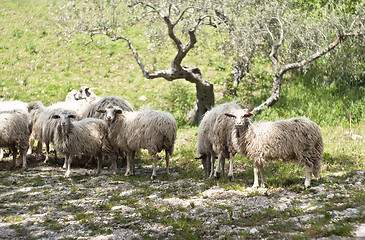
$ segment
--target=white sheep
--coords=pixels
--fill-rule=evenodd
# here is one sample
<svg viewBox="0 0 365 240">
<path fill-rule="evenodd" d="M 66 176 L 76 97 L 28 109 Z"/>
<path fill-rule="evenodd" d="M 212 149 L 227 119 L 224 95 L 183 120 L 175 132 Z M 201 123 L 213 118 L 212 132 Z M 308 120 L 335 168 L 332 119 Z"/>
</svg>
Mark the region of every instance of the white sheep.
<svg viewBox="0 0 365 240">
<path fill-rule="evenodd" d="M 81 99 L 83 100 L 71 101 L 64 101 L 55 103 L 48 107 L 46 108 L 51 109 L 62 109 L 68 111 L 66 110 L 71 110 L 76 112 L 78 116 L 83 116 L 85 111 L 87 110 L 90 105 L 85 99 Z"/>
<path fill-rule="evenodd" d="M 249 158 L 254 160 L 254 182 L 253 187 L 258 187 L 258 172 L 260 172 L 261 178 L 261 186 L 265 187 L 266 181 L 263 170 L 263 166 L 267 161 L 272 160 L 281 159 L 285 161 L 290 160 L 294 160 L 306 166 L 305 186 L 310 187 L 312 174 L 318 179 L 323 155 L 323 144 L 321 132 L 317 124 L 306 118 L 294 118 L 272 122 L 261 122 L 253 123 L 249 120 L 254 115 L 246 109 L 226 112 L 226 116 L 234 118 L 235 122 L 235 126 L 232 131 L 233 144 L 239 153 Z"/>
<path fill-rule="evenodd" d="M 29 145 L 29 137 L 31 133 L 32 126 L 30 117 L 28 113 L 24 111 L 20 110 L 14 110 L 10 111 L 0 111 L 0 147 L 5 147 L 10 149 L 13 153 L 13 166 L 16 166 L 16 161 L 17 149 L 20 153 L 20 165 L 22 162 L 22 169 L 25 170 L 27 166 L 26 157 L 27 152 Z"/>
<path fill-rule="evenodd" d="M 234 179 L 233 173 L 234 161 L 234 157 L 237 152 L 232 141 L 232 137 L 231 136 L 232 130 L 235 126 L 235 122 L 232 118 L 228 118 L 225 114 L 227 112 L 233 112 L 242 108 L 235 102 L 229 102 L 231 103 L 222 104 L 218 109 L 223 110 L 216 113 L 216 117 L 215 121 L 211 130 L 213 137 L 213 142 L 212 146 L 214 151 L 218 154 L 218 163 L 214 173 L 214 177 L 219 178 L 222 169 L 224 175 L 224 167 L 225 159 L 229 159 L 230 161 L 229 169 L 228 173 L 228 177 L 232 182 Z"/>
<path fill-rule="evenodd" d="M 109 154 L 111 149 L 107 138 L 108 126 L 105 120 L 88 118 L 73 122 L 70 120 L 76 118 L 76 116 L 67 112 L 63 112 L 60 114 L 53 115 L 52 118 L 59 119 L 57 127 L 54 136 L 54 146 L 57 152 L 58 152 L 66 156 L 67 162 L 65 177 L 69 177 L 71 172 L 71 164 L 74 156 L 81 157 L 82 154 L 93 156 L 98 159 L 97 173 L 100 173 L 102 159 L 105 154 Z"/>
<path fill-rule="evenodd" d="M 27 110 L 27 103 L 22 101 L 16 100 L 8 100 L 0 99 L 0 111 L 8 111 L 17 110 L 21 110 L 26 112 Z M 0 159 L 4 158 L 3 157 L 3 150 L 4 149 L 0 148 Z M 31 152 L 31 147 L 28 151 L 29 155 Z"/>
<path fill-rule="evenodd" d="M 86 86 L 82 86 L 76 94 L 75 97 L 76 100 L 85 100 L 90 104 L 92 104 L 97 102 L 102 98 L 98 96 L 93 92 L 93 89 Z"/>
<path fill-rule="evenodd" d="M 169 158 L 172 154 L 177 132 L 176 122 L 172 115 L 166 112 L 149 110 L 151 111 L 133 112 L 125 111 L 116 106 L 108 106 L 106 109 L 98 111 L 106 113 L 106 119 L 109 124 L 109 128 L 108 137 L 113 145 L 127 153 L 127 168 L 125 176 L 134 175 L 134 160 L 135 152 L 141 149 L 147 149 L 150 155 L 153 156 L 153 169 L 151 179 L 153 179 L 157 176 L 156 171 L 156 166 L 158 158 L 157 154 L 165 149 L 166 172 L 168 175 L 169 162 Z"/>
<path fill-rule="evenodd" d="M 214 107 L 205 113 L 205 114 L 199 125 L 198 133 L 197 150 L 198 159 L 201 158 L 206 173 L 212 178 L 214 171 L 215 158 L 218 154 L 213 147 L 214 141 L 214 134 L 213 130 L 216 123 L 217 119 L 224 115 L 228 109 L 232 109 L 231 108 L 239 105 L 233 102 L 231 103 L 225 103 Z M 217 166 L 221 165 L 222 170 L 224 175 L 224 159 L 221 158 Z"/>
<path fill-rule="evenodd" d="M 98 101 L 90 105 L 86 111 L 85 112 L 83 118 L 92 118 L 105 119 L 105 114 L 106 113 L 98 111 L 104 109 L 108 107 L 109 105 L 113 106 L 117 106 L 124 111 L 133 111 L 133 109 L 131 105 L 125 100 L 120 98 L 120 97 L 113 96 L 111 97 L 104 97 L 102 98 Z M 121 150 L 114 147 L 113 153 L 114 152 L 113 156 L 110 157 L 113 158 L 112 163 L 117 162 L 113 159 L 115 158 L 116 160 L 118 155 L 123 156 L 122 160 L 122 164 L 124 164 L 126 160 L 124 155 L 125 155 Z M 112 165 L 111 167 L 113 168 L 116 173 L 117 170 L 117 166 Z M 91 158 L 88 163 L 89 164 L 92 160 Z"/>
</svg>

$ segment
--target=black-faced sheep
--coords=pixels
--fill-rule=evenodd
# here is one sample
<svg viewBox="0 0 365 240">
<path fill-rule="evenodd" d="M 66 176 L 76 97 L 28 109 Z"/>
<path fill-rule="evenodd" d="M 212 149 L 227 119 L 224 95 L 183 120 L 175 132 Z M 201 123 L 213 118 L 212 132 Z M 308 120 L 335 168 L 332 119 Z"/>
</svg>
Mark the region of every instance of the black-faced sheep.
<svg viewBox="0 0 365 240">
<path fill-rule="evenodd" d="M 104 155 L 108 155 L 111 151 L 109 142 L 107 138 L 108 126 L 105 120 L 88 118 L 73 122 L 70 120 L 76 118 L 76 116 L 67 112 L 63 112 L 52 116 L 55 119 L 59 119 L 57 127 L 54 136 L 54 146 L 57 151 L 65 156 L 67 160 L 66 163 L 66 170 L 65 177 L 69 177 L 71 172 L 70 167 L 74 156 L 82 157 L 80 156 L 83 154 L 96 157 L 98 161 L 97 173 L 99 173 L 101 168 L 101 161 Z"/>
<path fill-rule="evenodd" d="M 227 116 L 235 119 L 235 127 L 232 132 L 232 136 L 235 147 L 239 153 L 249 158 L 254 160 L 254 182 L 253 187 L 258 187 L 258 172 L 260 172 L 261 178 L 261 186 L 265 186 L 266 181 L 263 170 L 263 166 L 267 161 L 279 159 L 285 160 L 294 160 L 306 166 L 305 186 L 310 187 L 312 174 L 318 178 L 321 166 L 321 162 L 323 157 L 323 144 L 321 132 L 317 124 L 306 118 L 294 118 L 287 120 L 283 120 L 272 122 L 263 122 L 251 123 L 250 119 L 254 115 L 246 109 L 242 109 L 226 113 Z"/>
<path fill-rule="evenodd" d="M 32 130 L 32 126 L 30 117 L 28 113 L 24 111 L 20 110 L 14 110 L 10 111 L 0 111 L 0 147 L 5 147 L 10 149 L 13 153 L 13 165 L 16 166 L 16 161 L 17 149 L 20 153 L 20 165 L 22 162 L 22 169 L 25 170 L 27 166 L 26 157 L 27 152 L 29 145 L 29 137 Z"/>
<path fill-rule="evenodd" d="M 127 168 L 125 176 L 134 175 L 134 158 L 135 152 L 141 149 L 147 149 L 150 155 L 153 156 L 153 170 L 151 179 L 153 179 L 157 176 L 156 171 L 156 166 L 158 158 L 157 154 L 163 150 L 165 150 L 166 171 L 168 174 L 169 162 L 169 158 L 172 154 L 177 132 L 176 122 L 172 115 L 168 113 L 160 111 L 154 111 L 130 112 L 122 110 L 120 107 L 114 106 L 109 106 L 105 109 L 100 111 L 106 113 L 106 119 L 109 124 L 109 128 L 108 137 L 113 145 L 127 153 Z"/>
</svg>

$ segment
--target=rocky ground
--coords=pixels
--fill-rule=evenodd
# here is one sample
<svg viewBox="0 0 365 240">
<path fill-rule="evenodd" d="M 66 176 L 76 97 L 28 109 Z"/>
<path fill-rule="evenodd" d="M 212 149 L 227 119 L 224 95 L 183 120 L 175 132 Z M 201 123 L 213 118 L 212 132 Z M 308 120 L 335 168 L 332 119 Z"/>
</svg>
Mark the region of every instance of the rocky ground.
<svg viewBox="0 0 365 240">
<path fill-rule="evenodd" d="M 150 181 L 151 168 L 147 166 L 138 166 L 136 176 L 127 178 L 121 174 L 116 176 L 106 169 L 100 175 L 95 176 L 95 169 L 74 168 L 70 179 L 63 178 L 64 171 L 61 167 L 39 164 L 30 167 L 28 171 L 1 169 L 0 174 L 0 239 L 310 239 L 314 238 L 327 239 L 356 239 L 365 238 L 365 171 L 339 172 L 323 176 L 321 180 L 313 180 L 313 187 L 304 190 L 303 184 L 289 184 L 285 187 L 252 189 L 239 183 L 230 183 L 225 179 L 215 180 L 199 176 L 195 177 L 185 174 L 183 170 L 173 166 L 168 177 L 160 167 L 157 180 Z"/>
</svg>

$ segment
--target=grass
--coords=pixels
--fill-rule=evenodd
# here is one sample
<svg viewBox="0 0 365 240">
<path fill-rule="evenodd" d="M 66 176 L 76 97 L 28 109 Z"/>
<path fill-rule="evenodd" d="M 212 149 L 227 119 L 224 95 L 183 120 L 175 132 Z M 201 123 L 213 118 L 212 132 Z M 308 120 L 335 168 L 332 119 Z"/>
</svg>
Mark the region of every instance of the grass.
<svg viewBox="0 0 365 240">
<path fill-rule="evenodd" d="M 4 1 L 0 19 L 0 25 L 4 26 L 0 34 L 0 98 L 27 101 L 40 100 L 46 105 L 63 100 L 69 90 L 85 85 L 96 88 L 95 92 L 100 96 L 119 96 L 132 103 L 135 109 L 157 109 L 171 112 L 178 122 L 178 133 L 173 156 L 171 160 L 171 175 L 164 174 L 164 161 L 159 162 L 158 179 L 151 182 L 150 178 L 152 161 L 142 152 L 135 176 L 127 178 L 123 176 L 124 168 L 120 175 L 95 176 L 91 173 L 75 174 L 69 179 L 63 178 L 63 171 L 56 169 L 46 172 L 32 169 L 28 172 L 0 170 L 0 220 L 15 230 L 18 238 L 26 236 L 30 228 L 24 223 L 27 215 L 42 215 L 37 223 L 50 231 L 67 232 L 68 225 L 75 221 L 75 234 L 65 233 L 62 239 L 75 239 L 80 236 L 93 236 L 108 235 L 121 226 L 130 229 L 146 239 L 167 238 L 181 239 L 216 238 L 223 237 L 228 239 L 265 237 L 269 239 L 283 238 L 302 239 L 331 236 L 351 236 L 355 225 L 365 222 L 363 205 L 365 201 L 364 180 L 359 178 L 358 171 L 365 169 L 365 117 L 364 86 L 346 87 L 324 86 L 315 82 L 308 82 L 304 75 L 288 74 L 283 82 L 281 98 L 277 104 L 254 118 L 258 121 L 283 119 L 298 116 L 306 116 L 317 122 L 321 129 L 325 146 L 321 180 L 312 180 L 313 188 L 305 189 L 303 185 L 306 167 L 293 163 L 272 162 L 264 166 L 268 186 L 267 190 L 248 191 L 253 182 L 253 161 L 241 156 L 236 156 L 235 167 L 235 182 L 230 182 L 226 176 L 218 180 L 205 177 L 199 161 L 195 159 L 198 127 L 189 125 L 186 115 L 194 105 L 195 86 L 182 80 L 171 82 L 159 79 L 146 80 L 124 42 L 113 42 L 103 37 L 96 37 L 93 43 L 85 45 L 90 39 L 78 34 L 69 43 L 59 39 L 57 26 L 53 23 L 56 4 L 54 0 L 30 1 Z M 257 61 L 252 70 L 240 84 L 237 97 L 224 96 L 223 84 L 231 69 L 231 60 L 223 58 L 214 47 L 215 33 L 207 32 L 207 41 L 198 41 L 197 45 L 184 61 L 185 66 L 200 67 L 205 79 L 215 84 L 215 92 L 217 103 L 238 99 L 255 106 L 267 98 L 271 90 L 270 68 L 265 61 Z M 168 42 L 163 52 L 151 50 L 141 34 L 145 29 L 141 26 L 133 29 L 127 29 L 148 69 L 167 69 L 175 50 Z M 259 210 L 245 205 L 233 196 L 235 191 L 246 194 L 239 197 L 247 202 L 260 198 L 279 202 L 281 195 L 288 192 L 296 197 L 284 210 L 270 204 Z M 343 211 L 350 208 L 360 209 L 359 216 L 339 218 L 334 215 L 333 211 Z M 300 226 L 293 224 L 292 218 L 308 215 L 315 216 Z M 215 188 L 222 190 L 227 196 L 207 196 L 202 193 Z M 314 194 L 310 207 L 297 204 Z M 187 204 L 163 204 L 171 199 L 179 199 Z M 113 206 L 127 206 L 134 211 L 116 210 L 112 211 Z M 232 226 L 236 229 L 226 233 L 220 232 L 220 227 Z M 251 235 L 249 230 L 254 227 L 260 229 L 260 235 Z M 211 215 L 217 218 L 218 224 L 209 223 Z M 158 233 L 151 226 L 162 227 Z M 30 235 L 29 239 L 37 239 L 37 235 Z M 328 193 L 334 194 L 332 198 L 327 198 Z M 54 205 L 47 205 L 51 199 Z M 47 184 L 52 188 L 42 188 Z"/>
</svg>

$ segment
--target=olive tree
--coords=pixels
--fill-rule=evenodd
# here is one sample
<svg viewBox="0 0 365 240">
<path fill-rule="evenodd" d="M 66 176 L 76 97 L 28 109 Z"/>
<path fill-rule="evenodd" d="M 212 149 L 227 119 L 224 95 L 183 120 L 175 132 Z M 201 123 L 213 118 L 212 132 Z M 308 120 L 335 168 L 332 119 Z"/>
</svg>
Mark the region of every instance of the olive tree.
<svg viewBox="0 0 365 240">
<path fill-rule="evenodd" d="M 183 61 L 187 54 L 197 43 L 197 33 L 202 25 L 218 26 L 221 21 L 214 11 L 209 1 L 152 1 L 133 1 L 129 2 L 116 0 L 102 0 L 84 1 L 81 0 L 68 2 L 61 7 L 58 17 L 58 21 L 67 31 L 69 35 L 79 33 L 88 34 L 92 40 L 95 35 L 101 34 L 108 37 L 113 41 L 121 40 L 126 41 L 145 78 L 149 79 L 162 78 L 166 80 L 171 81 L 178 79 L 183 79 L 196 85 L 196 104 L 194 110 L 189 114 L 194 123 L 198 123 L 201 119 L 203 114 L 214 105 L 214 93 L 213 84 L 205 80 L 199 68 L 195 67 L 183 66 Z M 154 41 L 158 42 L 167 40 L 163 36 L 167 36 L 173 43 L 177 51 L 173 59 L 170 64 L 170 68 L 150 71 L 146 68 L 131 39 L 123 34 L 124 29 L 132 25 L 141 22 L 144 24 L 159 33 L 155 37 Z"/>
<path fill-rule="evenodd" d="M 282 81 L 285 74 L 292 70 L 306 67 L 311 63 L 331 52 L 342 45 L 350 39 L 356 39 L 359 46 L 358 49 L 363 49 L 365 20 L 364 5 L 364 1 L 358 1 L 350 6 L 350 7 L 341 1 L 333 1 L 329 0 L 326 4 L 320 4 L 313 6 L 309 9 L 305 9 L 303 4 L 293 1 L 248 1 L 227 1 L 224 6 L 225 14 L 229 16 L 233 23 L 234 29 L 231 33 L 231 38 L 227 46 L 226 51 L 231 54 L 234 52 L 238 55 L 246 56 L 249 60 L 251 56 L 267 57 L 270 61 L 272 66 L 272 88 L 271 95 L 268 99 L 258 106 L 254 108 L 253 112 L 258 113 L 268 107 L 272 106 L 279 100 Z M 353 55 L 361 55 L 361 51 L 353 51 Z M 343 63 L 348 60 L 342 59 Z M 332 63 L 340 65 L 342 63 Z"/>
</svg>

